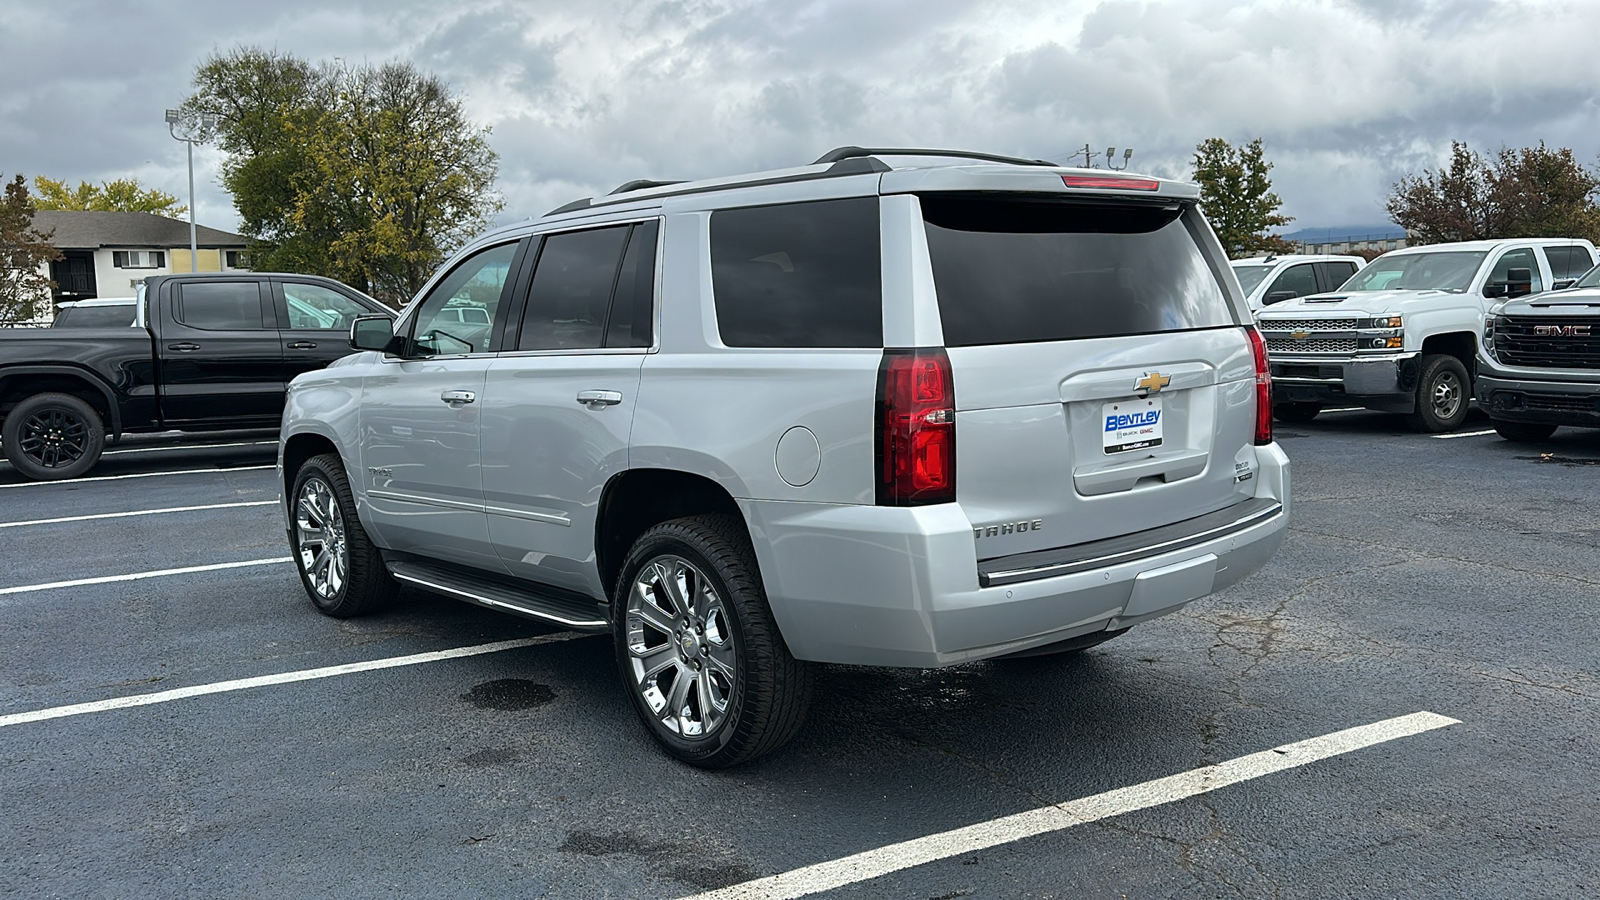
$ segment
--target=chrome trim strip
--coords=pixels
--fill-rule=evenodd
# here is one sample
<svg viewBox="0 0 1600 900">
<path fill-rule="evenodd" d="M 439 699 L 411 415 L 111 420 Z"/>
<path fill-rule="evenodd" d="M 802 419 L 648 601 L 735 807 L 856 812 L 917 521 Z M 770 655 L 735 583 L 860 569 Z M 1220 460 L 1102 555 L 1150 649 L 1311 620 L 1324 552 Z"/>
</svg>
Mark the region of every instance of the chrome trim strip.
<svg viewBox="0 0 1600 900">
<path fill-rule="evenodd" d="M 486 513 L 507 517 L 523 519 L 567 527 L 571 527 L 571 519 L 565 514 L 539 512 L 492 506 L 482 507 Z"/>
<path fill-rule="evenodd" d="M 369 498 L 393 500 L 454 510 L 485 512 L 485 505 L 439 498 L 428 498 L 396 492 L 376 489 L 370 489 L 366 492 Z"/>
<path fill-rule="evenodd" d="M 554 614 L 509 603 L 482 596 L 461 589 L 435 583 L 407 574 L 391 572 L 391 576 L 399 580 L 409 582 L 433 591 L 454 595 L 478 604 L 512 611 L 523 615 L 534 616 L 572 627 L 591 627 L 606 626 L 606 622 L 602 620 L 587 621 L 566 619 Z"/>
<path fill-rule="evenodd" d="M 1103 556 L 1027 568 L 980 573 L 981 586 L 995 587 L 1018 582 L 1108 567 L 1194 546 L 1268 522 L 1284 514 L 1284 508 L 1280 503 L 1242 518 L 1201 532 L 1142 547 Z"/>
</svg>

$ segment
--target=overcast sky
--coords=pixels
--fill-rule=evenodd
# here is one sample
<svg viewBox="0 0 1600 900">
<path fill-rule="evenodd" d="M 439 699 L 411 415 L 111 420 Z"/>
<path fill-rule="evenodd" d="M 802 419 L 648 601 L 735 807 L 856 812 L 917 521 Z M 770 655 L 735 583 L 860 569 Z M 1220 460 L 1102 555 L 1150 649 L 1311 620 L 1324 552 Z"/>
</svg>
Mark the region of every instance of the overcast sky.
<svg viewBox="0 0 1600 900">
<path fill-rule="evenodd" d="M 94 181 L 127 176 L 185 198 L 184 146 L 168 137 L 162 111 L 188 96 L 195 67 L 209 54 L 247 44 L 274 48 L 313 60 L 378 63 L 400 57 L 445 78 L 478 123 L 491 126 L 507 208 L 502 220 L 520 219 L 635 178 L 693 178 L 803 164 L 838 145 L 954 147 L 1067 161 L 1077 148 L 1134 147 L 1133 170 L 1186 178 L 1195 143 L 1215 135 L 1236 143 L 1262 136 L 1291 227 L 1382 224 L 1384 197 L 1399 175 L 1439 165 L 1455 138 L 1482 150 L 1546 143 L 1570 147 L 1591 166 L 1600 152 L 1600 0 L 1283 0 L 1279 2 L 1088 0 L 969 2 L 954 0 L 540 0 L 533 2 L 117 2 L 0 0 L 0 173 Z M 217 180 L 218 154 L 203 147 L 195 156 L 199 222 L 231 230 L 237 219 Z"/>
</svg>

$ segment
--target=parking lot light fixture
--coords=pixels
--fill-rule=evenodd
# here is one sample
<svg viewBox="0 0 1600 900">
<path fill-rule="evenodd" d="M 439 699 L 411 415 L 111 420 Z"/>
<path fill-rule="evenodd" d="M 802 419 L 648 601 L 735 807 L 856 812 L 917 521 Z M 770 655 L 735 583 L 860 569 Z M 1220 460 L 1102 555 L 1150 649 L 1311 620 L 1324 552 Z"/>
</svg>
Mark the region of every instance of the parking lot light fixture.
<svg viewBox="0 0 1600 900">
<path fill-rule="evenodd" d="M 208 113 L 201 115 L 196 123 L 193 119 L 190 124 L 198 124 L 198 130 L 185 130 L 181 136 L 177 127 L 185 121 L 178 109 L 165 109 L 165 120 L 169 127 L 169 133 L 174 139 L 185 143 L 188 169 L 190 250 L 191 272 L 198 272 L 196 221 L 193 158 L 193 148 L 196 143 L 203 143 L 215 128 L 217 120 L 215 115 Z"/>
</svg>

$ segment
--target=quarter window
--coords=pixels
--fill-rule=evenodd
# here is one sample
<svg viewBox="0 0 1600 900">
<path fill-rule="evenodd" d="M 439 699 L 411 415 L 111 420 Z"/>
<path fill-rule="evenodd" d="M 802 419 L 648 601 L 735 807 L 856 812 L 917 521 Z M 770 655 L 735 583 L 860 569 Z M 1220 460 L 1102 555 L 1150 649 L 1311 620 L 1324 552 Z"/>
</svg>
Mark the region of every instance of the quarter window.
<svg viewBox="0 0 1600 900">
<path fill-rule="evenodd" d="M 174 317 L 181 323 L 195 329 L 219 331 L 264 330 L 260 289 L 254 281 L 181 284 Z"/>
<path fill-rule="evenodd" d="M 710 221 L 710 252 L 717 323 L 721 342 L 732 347 L 813 348 L 881 347 L 883 343 L 880 246 L 877 198 L 869 197 L 714 211 Z"/>
<path fill-rule="evenodd" d="M 659 222 L 651 221 L 634 227 L 618 278 L 606 331 L 605 346 L 644 348 L 652 344 L 654 317 L 654 281 L 656 248 Z"/>
<path fill-rule="evenodd" d="M 487 351 L 501 297 L 518 244 L 508 243 L 481 250 L 460 263 L 422 298 L 416 315 L 408 355 L 415 356 L 451 355 Z"/>
</svg>

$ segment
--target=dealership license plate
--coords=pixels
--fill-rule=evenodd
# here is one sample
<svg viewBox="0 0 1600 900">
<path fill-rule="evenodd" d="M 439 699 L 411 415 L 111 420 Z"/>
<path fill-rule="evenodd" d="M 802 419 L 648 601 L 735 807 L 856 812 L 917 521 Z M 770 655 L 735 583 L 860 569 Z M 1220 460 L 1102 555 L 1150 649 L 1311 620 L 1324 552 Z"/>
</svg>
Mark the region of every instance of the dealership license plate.
<svg viewBox="0 0 1600 900">
<path fill-rule="evenodd" d="M 1141 399 L 1104 404 L 1102 408 L 1103 441 L 1104 453 L 1111 454 L 1161 446 L 1163 438 L 1162 402 L 1160 398 Z"/>
</svg>

